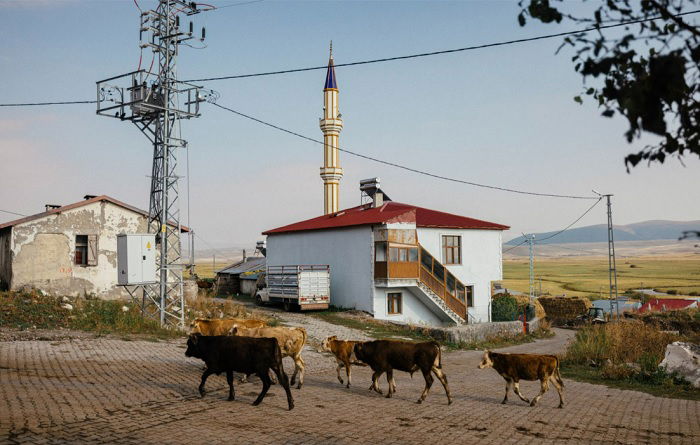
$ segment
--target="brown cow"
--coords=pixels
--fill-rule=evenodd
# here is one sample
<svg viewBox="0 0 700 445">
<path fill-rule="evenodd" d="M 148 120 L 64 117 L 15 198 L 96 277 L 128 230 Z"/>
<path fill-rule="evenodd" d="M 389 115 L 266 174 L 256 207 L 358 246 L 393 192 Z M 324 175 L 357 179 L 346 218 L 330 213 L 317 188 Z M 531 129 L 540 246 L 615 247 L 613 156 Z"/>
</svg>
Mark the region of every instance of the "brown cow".
<svg viewBox="0 0 700 445">
<path fill-rule="evenodd" d="M 349 388 L 351 383 L 351 365 L 368 366 L 364 363 L 357 361 L 354 352 L 354 345 L 360 342 L 356 341 L 351 341 L 337 340 L 337 336 L 332 336 L 325 339 L 322 343 L 322 349 L 325 351 L 330 352 L 335 356 L 337 363 L 337 378 L 342 385 L 344 382 L 340 374 L 340 369 L 345 366 L 347 378 L 347 383 L 346 387 Z"/>
<path fill-rule="evenodd" d="M 261 320 L 251 319 L 228 318 L 224 319 L 214 319 L 196 318 L 191 325 L 191 334 L 198 333 L 202 334 L 204 336 L 211 336 L 228 335 L 231 328 L 235 325 L 248 328 L 256 328 L 266 326 L 266 322 Z"/>
<path fill-rule="evenodd" d="M 299 374 L 299 380 L 297 389 L 301 388 L 303 383 L 305 364 L 301 356 L 302 351 L 307 339 L 307 334 L 305 329 L 300 327 L 291 327 L 293 328 L 281 327 L 245 328 L 234 325 L 231 329 L 231 334 L 241 336 L 262 338 L 261 337 L 277 339 L 283 357 L 291 357 L 294 361 L 295 365 L 295 369 L 290 381 L 291 386 L 295 383 L 297 374 Z"/>
<path fill-rule="evenodd" d="M 441 369 L 441 351 L 439 343 L 433 341 L 429 342 L 416 343 L 403 341 L 385 340 L 377 340 L 366 342 L 359 342 L 353 347 L 356 357 L 370 366 L 374 372 L 370 389 L 382 394 L 381 390 L 378 386 L 378 380 L 385 371 L 389 388 L 386 398 L 390 398 L 397 389 L 393 377 L 393 370 L 398 369 L 412 374 L 420 368 L 425 380 L 425 387 L 417 403 L 421 403 L 426 397 L 433 382 L 432 371 L 440 381 L 445 389 L 449 404 L 453 403 L 451 397 L 446 376 Z"/>
<path fill-rule="evenodd" d="M 563 397 L 563 389 L 564 385 L 559 370 L 559 359 L 553 355 L 527 354 L 505 354 L 497 353 L 487 350 L 483 354 L 482 362 L 478 365 L 479 369 L 493 367 L 506 381 L 506 392 L 502 404 L 507 403 L 509 390 L 512 384 L 515 393 L 522 400 L 534 407 L 549 388 L 549 381 L 551 380 L 558 392 L 560 400 L 558 408 L 563 408 L 564 404 Z M 531 402 L 520 393 L 519 384 L 520 379 L 529 381 L 540 380 L 541 384 L 541 391 Z"/>
</svg>

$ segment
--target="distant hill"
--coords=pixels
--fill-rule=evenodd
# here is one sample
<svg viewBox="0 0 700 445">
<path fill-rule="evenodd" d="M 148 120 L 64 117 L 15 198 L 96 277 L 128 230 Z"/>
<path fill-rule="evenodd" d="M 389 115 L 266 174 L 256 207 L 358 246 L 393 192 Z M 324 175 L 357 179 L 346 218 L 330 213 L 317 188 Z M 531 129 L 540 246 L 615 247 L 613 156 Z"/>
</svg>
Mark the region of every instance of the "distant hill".
<svg viewBox="0 0 700 445">
<path fill-rule="evenodd" d="M 654 220 L 626 225 L 614 225 L 613 234 L 615 241 L 640 241 L 663 240 L 677 240 L 681 235 L 683 231 L 694 230 L 700 230 L 700 220 L 692 221 L 675 221 Z M 550 239 L 542 240 L 553 235 L 558 232 L 556 231 L 535 234 L 535 240 L 540 244 L 590 243 L 607 242 L 607 225 L 601 224 L 570 229 Z M 504 244 L 509 245 L 515 245 L 523 242 L 524 238 L 520 236 Z"/>
</svg>

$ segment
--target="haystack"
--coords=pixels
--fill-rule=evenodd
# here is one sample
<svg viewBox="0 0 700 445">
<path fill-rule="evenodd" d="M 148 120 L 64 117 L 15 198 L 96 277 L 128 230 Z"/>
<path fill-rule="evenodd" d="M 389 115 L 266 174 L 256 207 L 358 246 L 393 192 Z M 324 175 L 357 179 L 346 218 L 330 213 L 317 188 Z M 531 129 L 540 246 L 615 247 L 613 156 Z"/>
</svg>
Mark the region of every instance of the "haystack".
<svg viewBox="0 0 700 445">
<path fill-rule="evenodd" d="M 581 315 L 585 314 L 592 305 L 589 299 L 578 297 L 544 296 L 537 299 L 546 314 L 547 318 L 553 323 L 557 324 L 566 322 L 572 320 Z"/>
</svg>

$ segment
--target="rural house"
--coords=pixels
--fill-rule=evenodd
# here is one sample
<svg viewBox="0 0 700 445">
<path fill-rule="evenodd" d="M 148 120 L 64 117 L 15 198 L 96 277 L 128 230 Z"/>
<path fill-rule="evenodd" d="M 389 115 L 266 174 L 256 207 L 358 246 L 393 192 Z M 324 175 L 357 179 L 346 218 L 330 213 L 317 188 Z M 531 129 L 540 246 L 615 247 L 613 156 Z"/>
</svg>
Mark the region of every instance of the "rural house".
<svg viewBox="0 0 700 445">
<path fill-rule="evenodd" d="M 502 279 L 502 233 L 508 226 L 390 201 L 377 188 L 370 203 L 267 231 L 267 265 L 312 264 L 329 264 L 331 272 L 331 305 L 367 311 L 377 319 L 436 325 L 490 321 L 491 282 Z"/>
<path fill-rule="evenodd" d="M 51 294 L 73 296 L 91 294 L 105 298 L 117 298 L 129 296 L 122 288 L 117 286 L 117 234 L 127 234 L 146 233 L 148 213 L 110 197 L 86 195 L 83 200 L 69 205 L 46 205 L 46 211 L 9 222 L 0 225 L 0 287 L 15 290 L 26 288 L 35 288 Z"/>
<path fill-rule="evenodd" d="M 216 285 L 217 293 L 222 294 L 238 294 L 255 295 L 258 273 L 265 270 L 266 262 L 266 257 L 245 257 L 239 262 L 228 266 L 223 269 L 216 272 Z"/>
</svg>

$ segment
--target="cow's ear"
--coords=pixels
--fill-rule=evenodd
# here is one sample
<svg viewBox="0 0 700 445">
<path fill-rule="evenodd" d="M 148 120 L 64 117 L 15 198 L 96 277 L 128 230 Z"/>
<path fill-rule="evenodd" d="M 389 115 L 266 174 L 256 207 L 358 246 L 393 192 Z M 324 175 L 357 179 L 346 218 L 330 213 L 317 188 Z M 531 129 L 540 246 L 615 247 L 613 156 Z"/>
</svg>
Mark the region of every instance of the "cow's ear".
<svg viewBox="0 0 700 445">
<path fill-rule="evenodd" d="M 233 325 L 229 332 L 231 333 L 229 334 L 235 335 L 233 336 L 237 335 L 238 331 L 238 327 L 235 325 Z"/>
</svg>

